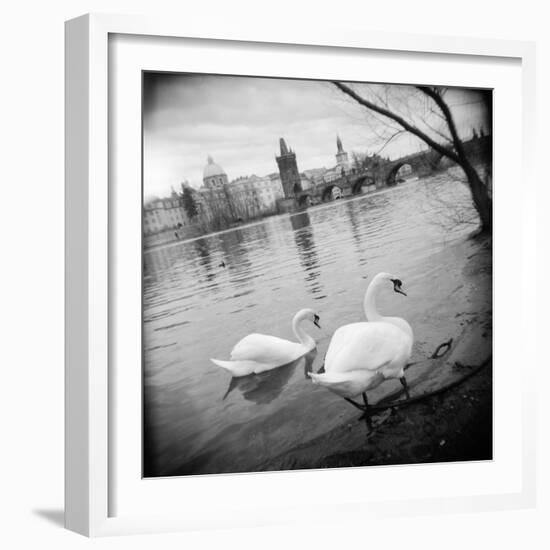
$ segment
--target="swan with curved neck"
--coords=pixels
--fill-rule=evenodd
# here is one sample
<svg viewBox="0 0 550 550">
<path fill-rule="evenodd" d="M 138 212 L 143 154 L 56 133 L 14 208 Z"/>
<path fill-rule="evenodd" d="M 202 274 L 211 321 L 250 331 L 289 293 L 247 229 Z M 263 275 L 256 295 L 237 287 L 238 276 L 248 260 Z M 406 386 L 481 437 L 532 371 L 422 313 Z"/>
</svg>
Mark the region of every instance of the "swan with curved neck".
<svg viewBox="0 0 550 550">
<path fill-rule="evenodd" d="M 376 304 L 376 297 L 380 290 L 387 287 L 388 282 L 392 283 L 394 292 L 407 296 L 407 295 L 402 289 L 402 281 L 398 278 L 386 272 L 380 272 L 372 280 L 367 289 L 364 298 L 363 303 L 365 315 L 369 322 L 383 322 L 390 323 L 405 331 L 413 339 L 413 333 L 412 329 L 406 320 L 398 317 L 386 316 L 382 316 L 378 311 Z"/>
<path fill-rule="evenodd" d="M 316 346 L 315 340 L 307 333 L 302 325 L 306 321 L 310 321 L 320 329 L 319 317 L 312 309 L 301 309 L 294 317 L 292 321 L 292 329 L 299 342 L 294 342 L 274 336 L 254 333 L 246 336 L 237 343 L 231 352 L 229 362 L 216 359 L 210 359 L 213 363 L 229 371 L 235 377 L 245 376 L 251 374 L 256 374 L 288 364 L 313 350 Z"/>
<path fill-rule="evenodd" d="M 388 273 L 384 272 L 376 275 L 368 286 L 363 302 L 367 322 L 352 323 L 338 328 L 332 338 L 325 359 L 325 373 L 308 373 L 314 383 L 322 385 L 367 412 L 368 406 L 366 391 L 373 389 L 388 379 L 396 378 L 400 380 L 408 397 L 408 387 L 403 371 L 409 360 L 412 352 L 413 332 L 408 322 L 402 318 L 381 316 L 376 307 L 376 296 L 384 288 L 389 288 L 391 283 L 394 292 L 406 296 L 400 279 Z M 362 394 L 364 406 L 350 399 Z"/>
</svg>

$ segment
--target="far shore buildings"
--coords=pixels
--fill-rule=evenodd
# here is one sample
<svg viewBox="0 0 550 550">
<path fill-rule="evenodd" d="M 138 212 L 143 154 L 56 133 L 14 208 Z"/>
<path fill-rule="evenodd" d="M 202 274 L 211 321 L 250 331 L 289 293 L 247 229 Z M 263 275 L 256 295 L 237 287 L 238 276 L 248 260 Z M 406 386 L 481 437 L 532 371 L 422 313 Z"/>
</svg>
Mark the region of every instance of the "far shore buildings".
<svg viewBox="0 0 550 550">
<path fill-rule="evenodd" d="M 280 138 L 280 154 L 276 158 L 283 186 L 285 200 L 280 203 L 281 210 L 292 210 L 295 204 L 295 200 L 299 198 L 300 204 L 314 204 L 308 193 L 304 195 L 303 191 L 308 191 L 315 187 L 336 181 L 352 172 L 352 168 L 347 153 L 344 149 L 340 137 L 336 135 L 336 165 L 331 168 L 317 168 L 299 172 L 295 153 L 286 143 L 284 138 Z M 335 186 L 332 190 L 330 196 L 334 200 L 342 197 L 342 190 Z"/>
<path fill-rule="evenodd" d="M 279 141 L 279 153 L 275 155 L 278 171 L 264 176 L 253 175 L 241 176 L 230 180 L 224 169 L 209 155 L 204 167 L 202 185 L 198 188 L 184 181 L 178 194 L 173 188 L 170 197 L 161 198 L 155 197 L 147 199 L 143 206 L 143 230 L 148 243 L 160 244 L 171 240 L 201 235 L 214 230 L 227 228 L 240 223 L 278 213 L 293 212 L 298 208 L 317 204 L 322 201 L 339 199 L 350 192 L 350 178 L 346 179 L 347 189 L 331 183 L 353 174 L 369 177 L 370 183 L 364 185 L 360 183 L 359 189 L 351 192 L 367 193 L 385 185 L 387 181 L 380 176 L 392 161 L 379 155 L 355 154 L 352 164 L 340 138 L 336 135 L 336 164 L 329 168 L 321 167 L 299 171 L 297 156 L 282 136 Z M 464 144 L 471 158 L 483 160 L 492 157 L 492 137 L 484 134 L 482 130 Z M 396 175 L 398 180 L 410 177 L 419 170 L 408 164 L 403 164 Z M 189 196 L 193 199 L 194 207 L 189 209 Z"/>
<path fill-rule="evenodd" d="M 199 190 L 197 199 L 202 206 L 203 213 L 210 219 L 223 218 L 226 222 L 245 220 L 259 216 L 277 213 L 277 202 L 283 195 L 280 177 L 275 174 L 261 177 L 256 175 L 242 176 L 230 181 L 224 169 L 209 156 L 203 172 L 203 184 Z"/>
<path fill-rule="evenodd" d="M 176 229 L 189 223 L 180 197 L 172 187 L 171 197 L 165 198 L 151 198 L 144 204 L 143 223 L 143 230 L 145 235 L 153 234 L 170 229 Z"/>
<path fill-rule="evenodd" d="M 273 214 L 284 211 L 282 204 L 285 200 L 292 199 L 302 192 L 312 189 L 318 185 L 333 182 L 352 171 L 347 152 L 344 150 L 341 138 L 336 136 L 336 165 L 330 168 L 315 168 L 300 172 L 297 165 L 296 154 L 281 137 L 279 142 L 280 154 L 275 156 L 279 171 L 263 176 L 251 175 L 238 177 L 230 180 L 224 169 L 209 155 L 203 171 L 203 182 L 198 190 L 185 181 L 181 185 L 182 195 L 173 190 L 169 198 L 150 198 L 144 205 L 144 235 L 151 235 L 170 230 L 183 234 L 188 225 L 215 227 L 227 226 L 233 223 Z M 197 210 L 197 215 L 190 220 L 184 207 L 183 194 L 185 187 L 191 191 Z M 339 198 L 337 189 L 331 198 Z"/>
</svg>

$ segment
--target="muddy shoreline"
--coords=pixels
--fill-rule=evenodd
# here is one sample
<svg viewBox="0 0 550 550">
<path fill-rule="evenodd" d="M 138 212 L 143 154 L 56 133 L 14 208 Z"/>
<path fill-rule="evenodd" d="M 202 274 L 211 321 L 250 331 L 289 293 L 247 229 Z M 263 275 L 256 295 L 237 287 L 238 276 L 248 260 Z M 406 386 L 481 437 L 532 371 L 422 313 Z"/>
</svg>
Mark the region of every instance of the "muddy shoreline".
<svg viewBox="0 0 550 550">
<path fill-rule="evenodd" d="M 325 435 L 292 450 L 263 465 L 261 469 L 266 471 L 383 465 L 410 464 L 457 461 L 492 460 L 492 366 L 489 362 L 482 370 L 456 388 L 413 404 L 372 415 L 373 426 L 371 432 L 358 414 L 356 420 L 344 423 Z M 330 450 L 338 448 L 338 453 Z"/>
</svg>

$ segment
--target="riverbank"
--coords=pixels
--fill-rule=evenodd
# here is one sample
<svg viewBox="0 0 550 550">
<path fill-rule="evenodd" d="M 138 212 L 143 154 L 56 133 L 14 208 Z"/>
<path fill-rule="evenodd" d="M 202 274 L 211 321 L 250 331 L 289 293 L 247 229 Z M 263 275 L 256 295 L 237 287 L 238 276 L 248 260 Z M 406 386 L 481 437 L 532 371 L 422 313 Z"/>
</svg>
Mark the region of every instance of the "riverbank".
<svg viewBox="0 0 550 550">
<path fill-rule="evenodd" d="M 373 427 L 370 433 L 363 419 L 353 421 L 344 423 L 325 435 L 303 445 L 265 464 L 262 469 L 266 471 L 383 465 L 408 464 L 455 461 L 492 460 L 492 367 L 490 363 L 458 387 L 413 404 L 372 415 Z"/>
<path fill-rule="evenodd" d="M 492 334 L 491 281 L 492 277 L 491 262 L 492 251 L 490 239 L 485 237 L 470 240 L 444 252 L 442 256 L 459 252 L 469 253 L 467 263 L 460 274 L 468 288 L 464 294 L 465 286 L 457 287 L 464 300 L 464 311 L 456 314 L 461 332 L 454 340 L 450 351 L 438 359 L 423 358 L 406 372 L 411 386 L 411 398 L 421 398 L 413 403 L 372 412 L 370 429 L 358 411 L 353 419 L 348 415 L 337 427 L 314 439 L 298 446 L 263 464 L 260 470 L 285 470 L 401 464 L 492 459 L 492 371 L 491 348 Z M 401 389 L 379 399 L 377 403 L 400 404 L 404 399 Z M 448 371 L 444 377 L 435 375 L 438 384 L 429 383 L 430 373 Z M 350 406 L 342 401 L 342 407 Z"/>
</svg>

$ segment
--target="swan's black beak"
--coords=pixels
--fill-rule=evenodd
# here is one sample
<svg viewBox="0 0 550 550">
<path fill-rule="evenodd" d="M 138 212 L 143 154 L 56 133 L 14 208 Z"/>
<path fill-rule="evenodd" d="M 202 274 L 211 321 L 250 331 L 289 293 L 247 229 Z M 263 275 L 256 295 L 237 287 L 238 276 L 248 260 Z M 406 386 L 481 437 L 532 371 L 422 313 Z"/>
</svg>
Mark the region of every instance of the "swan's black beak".
<svg viewBox="0 0 550 550">
<path fill-rule="evenodd" d="M 314 319 L 313 323 L 320 329 L 321 329 L 321 327 L 319 323 L 320 317 L 318 315 L 314 315 Z"/>
<path fill-rule="evenodd" d="M 393 279 L 392 281 L 394 285 L 394 292 L 399 293 L 405 296 L 407 296 L 407 295 L 402 289 L 402 284 L 401 280 L 397 279 Z"/>
</svg>

